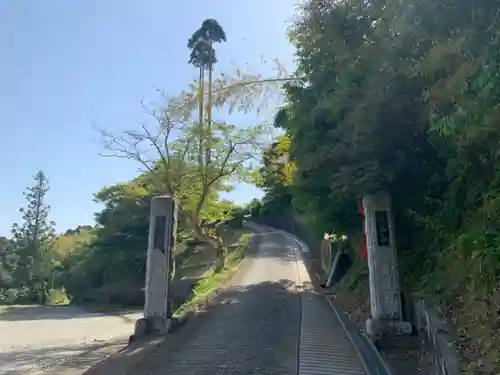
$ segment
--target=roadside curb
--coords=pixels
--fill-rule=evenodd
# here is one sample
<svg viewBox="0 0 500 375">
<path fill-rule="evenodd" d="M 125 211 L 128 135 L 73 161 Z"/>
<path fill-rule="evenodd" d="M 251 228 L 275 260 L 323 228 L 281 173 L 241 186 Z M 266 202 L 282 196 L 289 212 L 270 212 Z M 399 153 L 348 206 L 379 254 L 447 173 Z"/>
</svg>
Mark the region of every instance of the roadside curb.
<svg viewBox="0 0 500 375">
<path fill-rule="evenodd" d="M 304 254 L 304 248 L 308 248 L 306 244 L 296 238 L 285 231 L 281 231 L 288 235 L 299 245 L 300 249 L 294 248 L 295 252 L 299 274 L 299 279 L 302 285 L 306 284 L 316 293 L 325 298 L 341 325 L 345 333 L 358 355 L 360 361 L 366 374 L 371 375 L 393 375 L 389 367 L 385 362 L 377 348 L 362 331 L 349 329 L 348 325 L 342 313 L 337 310 L 331 298 L 321 293 L 318 289 L 318 280 L 313 280 L 317 275 L 310 262 L 306 262 Z M 307 281 L 303 281 L 300 275 L 304 270 L 307 275 Z M 309 253 L 309 248 L 306 252 Z"/>
<path fill-rule="evenodd" d="M 197 315 L 197 313 L 204 309 L 218 305 L 220 301 L 221 294 L 228 290 L 244 272 L 241 272 L 250 265 L 252 261 L 252 257 L 248 253 L 249 249 L 253 244 L 249 242 L 245 251 L 245 255 L 238 265 L 235 268 L 231 277 L 220 285 L 220 286 L 203 298 L 191 308 L 186 311 L 174 320 L 168 330 L 168 333 L 172 333 L 181 327 L 187 324 L 189 320 Z M 249 227 L 253 232 L 252 235 L 259 232 L 255 228 Z"/>
<path fill-rule="evenodd" d="M 197 315 L 197 313 L 204 309 L 218 305 L 220 301 L 218 299 L 221 295 L 224 292 L 233 284 L 234 280 L 238 275 L 247 262 L 248 258 L 245 256 L 238 265 L 234 268 L 234 274 L 220 286 L 203 298 L 198 302 L 194 304 L 194 306 L 183 313 L 178 317 L 172 319 L 171 323 L 168 329 L 167 333 L 172 333 L 176 331 L 181 327 L 185 325 L 189 320 Z"/>
<path fill-rule="evenodd" d="M 239 263 L 233 270 L 233 275 L 223 282 L 213 291 L 206 296 L 200 299 L 179 316 L 175 317 L 173 315 L 168 323 L 163 335 L 171 334 L 187 324 L 189 320 L 197 315 L 201 311 L 209 307 L 213 307 L 220 303 L 219 298 L 223 292 L 225 292 L 235 280 L 240 275 L 243 268 L 248 266 L 251 260 L 248 255 L 248 251 L 251 244 L 249 241 L 244 256 Z M 133 334 L 129 337 L 129 346 L 131 342 L 142 341 L 151 335 L 148 323 L 144 317 L 136 321 L 136 327 Z"/>
</svg>

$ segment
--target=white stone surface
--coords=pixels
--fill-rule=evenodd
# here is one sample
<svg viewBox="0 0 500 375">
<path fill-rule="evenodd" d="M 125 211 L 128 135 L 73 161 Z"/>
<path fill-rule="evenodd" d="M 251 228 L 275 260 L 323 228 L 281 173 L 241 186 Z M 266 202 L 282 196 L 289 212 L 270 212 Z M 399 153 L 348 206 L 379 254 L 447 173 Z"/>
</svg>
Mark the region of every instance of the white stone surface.
<svg viewBox="0 0 500 375">
<path fill-rule="evenodd" d="M 175 234 L 175 222 L 174 215 L 176 215 L 172 197 L 167 196 L 153 197 L 151 204 L 149 232 L 148 238 L 145 299 L 144 317 L 152 321 L 154 329 L 159 330 L 165 329 L 167 324 L 168 306 L 169 261 L 170 259 L 170 237 L 173 230 Z M 164 234 L 164 249 L 159 249 L 155 248 L 155 230 L 162 230 Z M 166 228 L 155 228 L 155 219 L 159 216 L 166 216 Z"/>
<path fill-rule="evenodd" d="M 368 261 L 369 267 L 370 291 L 371 315 L 374 320 L 386 319 L 398 321 L 402 320 L 402 312 L 399 283 L 393 217 L 390 196 L 385 193 L 381 193 L 374 195 L 364 196 L 363 201 L 365 220 L 365 229 L 367 244 Z M 376 211 L 387 211 L 389 228 L 389 246 L 379 246 L 377 239 L 377 233 L 375 215 Z"/>
</svg>

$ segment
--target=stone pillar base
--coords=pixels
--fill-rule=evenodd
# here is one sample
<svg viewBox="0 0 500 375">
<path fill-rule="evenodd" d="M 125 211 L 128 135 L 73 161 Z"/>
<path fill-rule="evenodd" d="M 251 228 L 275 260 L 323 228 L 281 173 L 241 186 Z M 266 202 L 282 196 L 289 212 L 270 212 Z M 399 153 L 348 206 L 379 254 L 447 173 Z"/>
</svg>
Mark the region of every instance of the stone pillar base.
<svg viewBox="0 0 500 375">
<path fill-rule="evenodd" d="M 365 325 L 365 329 L 367 333 L 372 340 L 377 340 L 385 336 L 399 336 L 408 335 L 412 334 L 413 328 L 410 322 L 403 321 L 387 320 L 377 319 L 373 319 L 371 318 L 366 320 Z"/>
<path fill-rule="evenodd" d="M 168 333 L 170 329 L 171 323 L 171 319 L 168 319 L 160 317 L 149 317 L 147 318 L 141 318 L 136 321 L 133 335 L 134 339 L 136 339 L 156 333 Z"/>
</svg>

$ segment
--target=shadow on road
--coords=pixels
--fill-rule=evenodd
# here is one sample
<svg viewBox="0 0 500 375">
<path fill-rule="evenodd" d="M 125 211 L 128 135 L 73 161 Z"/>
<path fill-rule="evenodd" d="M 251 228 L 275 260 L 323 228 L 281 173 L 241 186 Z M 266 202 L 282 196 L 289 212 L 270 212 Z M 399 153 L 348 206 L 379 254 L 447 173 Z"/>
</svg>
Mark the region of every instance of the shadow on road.
<svg viewBox="0 0 500 375">
<path fill-rule="evenodd" d="M 102 362 L 87 371 L 85 375 L 117 374 L 149 375 L 170 373 L 182 375 L 187 374 L 211 375 L 220 374 L 296 374 L 297 366 L 297 345 L 299 337 L 300 309 L 300 293 L 295 290 L 294 283 L 289 280 L 281 280 L 274 282 L 266 282 L 245 286 L 232 287 L 223 292 L 205 309 L 196 313 L 185 326 L 168 335 L 155 345 L 145 347 L 144 343 L 138 342 L 133 344 L 121 353 Z"/>
<path fill-rule="evenodd" d="M 123 315 L 136 313 L 141 310 L 131 308 L 106 312 L 90 311 L 83 306 L 63 305 L 59 306 L 18 306 L 0 307 L 0 321 L 25 321 L 48 320 L 62 320 L 80 318 L 84 318 L 97 317 L 111 315 Z"/>
</svg>

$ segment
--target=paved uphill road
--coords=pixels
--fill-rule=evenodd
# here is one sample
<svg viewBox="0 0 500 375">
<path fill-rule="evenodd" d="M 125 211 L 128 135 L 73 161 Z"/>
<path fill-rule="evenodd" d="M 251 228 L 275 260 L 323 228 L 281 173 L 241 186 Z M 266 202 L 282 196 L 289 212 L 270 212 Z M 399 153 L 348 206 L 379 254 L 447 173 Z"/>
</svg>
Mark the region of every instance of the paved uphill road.
<svg viewBox="0 0 500 375">
<path fill-rule="evenodd" d="M 47 306 L 25 306 L 21 307 L 0 307 L 0 375 L 24 375 L 39 374 L 55 365 L 98 346 L 105 342 L 122 342 L 133 332 L 134 320 L 141 314 L 130 314 L 123 316 L 109 316 L 97 313 L 90 313 L 76 307 L 70 306 L 51 307 Z"/>
<path fill-rule="evenodd" d="M 220 297 L 221 302 L 195 317 L 184 327 L 168 337 L 160 346 L 155 348 L 122 372 L 123 366 L 103 365 L 90 370 L 86 375 L 126 374 L 131 375 L 301 375 L 364 375 L 360 362 L 339 322 L 323 297 L 314 294 L 310 287 L 310 280 L 297 248 L 299 244 L 285 233 L 261 228 L 258 253 L 247 258 L 243 267 L 230 286 Z"/>
</svg>

